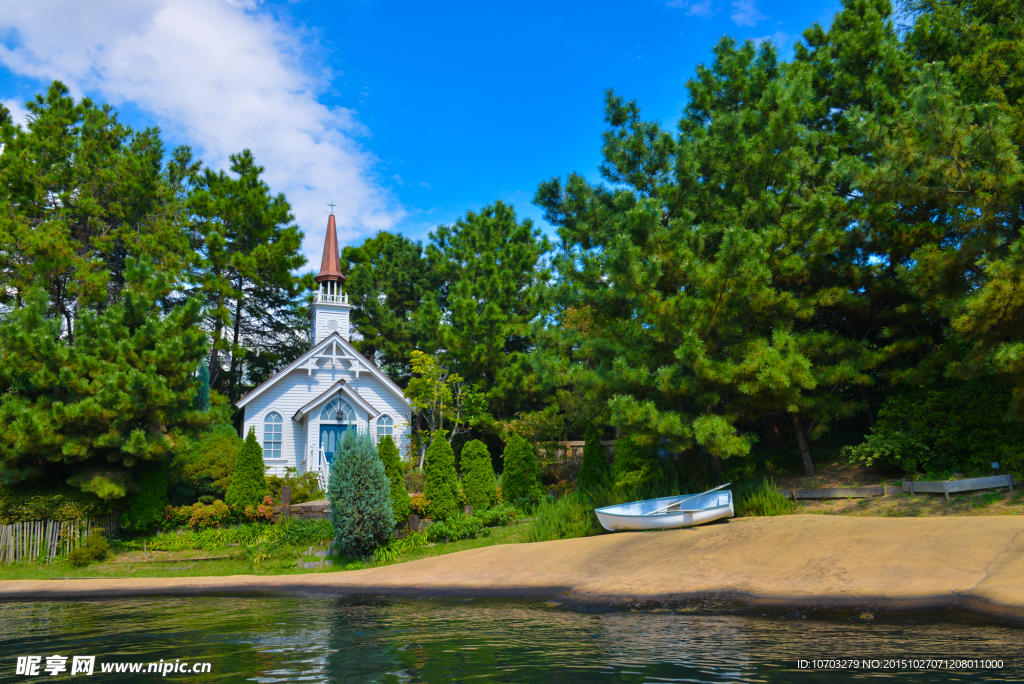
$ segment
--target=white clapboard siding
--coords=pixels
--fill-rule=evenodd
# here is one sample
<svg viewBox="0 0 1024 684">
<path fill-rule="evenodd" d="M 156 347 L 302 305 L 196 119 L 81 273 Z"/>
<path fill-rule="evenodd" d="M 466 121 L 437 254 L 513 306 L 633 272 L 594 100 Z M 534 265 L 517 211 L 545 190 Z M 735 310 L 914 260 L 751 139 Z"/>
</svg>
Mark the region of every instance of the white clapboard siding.
<svg viewBox="0 0 1024 684">
<path fill-rule="evenodd" d="M 306 471 L 307 453 L 312 453 L 314 462 L 319 450 L 320 409 L 334 394 L 322 398 L 318 404 L 310 408 L 306 424 L 292 419 L 298 410 L 327 391 L 337 380 L 346 379 L 350 388 L 379 413 L 389 415 L 395 422 L 394 439 L 403 455 L 408 446 L 410 431 L 410 407 L 369 370 L 362 371 L 358 379 L 347 369 L 322 368 L 311 375 L 304 369 L 299 368 L 287 372 L 245 405 L 243 436 L 252 428 L 256 429 L 257 438 L 263 443 L 263 420 L 271 411 L 277 411 L 283 418 L 282 458 L 278 460 L 264 459 L 272 474 L 284 474 L 286 467 L 296 467 L 300 473 Z M 376 417 L 349 400 L 357 416 L 357 429 L 376 435 Z"/>
</svg>

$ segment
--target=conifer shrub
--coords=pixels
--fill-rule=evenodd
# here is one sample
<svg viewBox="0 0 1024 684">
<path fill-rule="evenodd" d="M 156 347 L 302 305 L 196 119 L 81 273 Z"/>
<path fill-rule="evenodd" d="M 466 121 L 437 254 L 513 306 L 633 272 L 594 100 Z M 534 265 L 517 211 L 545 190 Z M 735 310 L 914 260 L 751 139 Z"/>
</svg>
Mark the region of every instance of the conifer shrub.
<svg viewBox="0 0 1024 684">
<path fill-rule="evenodd" d="M 92 562 L 106 560 L 110 548 L 109 543 L 104 535 L 98 532 L 93 532 L 87 539 L 85 545 L 74 549 L 68 554 L 68 559 L 71 564 L 75 566 L 83 566 Z"/>
<path fill-rule="evenodd" d="M 162 458 L 140 464 L 136 491 L 130 496 L 128 509 L 121 523 L 128 529 L 140 532 L 150 532 L 162 522 L 164 509 L 168 506 L 167 473 L 166 461 Z"/>
<path fill-rule="evenodd" d="M 601 443 L 599 430 L 592 424 L 587 430 L 581 465 L 577 477 L 576 488 L 580 491 L 588 491 L 607 485 L 607 464 L 604 447 Z"/>
<path fill-rule="evenodd" d="M 393 440 L 391 435 L 386 435 L 378 444 L 378 453 L 383 465 L 390 484 L 390 491 L 393 513 L 396 525 L 404 523 L 410 515 L 410 497 L 404 481 L 404 468 L 399 456 L 399 451 Z"/>
<path fill-rule="evenodd" d="M 246 506 L 258 506 L 269 493 L 265 473 L 262 448 L 257 439 L 254 428 L 250 428 L 243 445 L 237 454 L 234 472 L 225 496 L 225 502 L 237 512 L 243 511 Z"/>
<path fill-rule="evenodd" d="M 327 496 L 330 507 L 330 518 L 340 550 L 350 557 L 361 557 L 370 553 L 378 546 L 386 543 L 394 530 L 395 524 L 391 500 L 391 486 L 383 464 L 369 435 L 346 430 L 332 461 Z"/>
<path fill-rule="evenodd" d="M 452 517 L 458 513 L 459 494 L 457 477 L 454 464 L 454 455 L 450 446 L 441 434 L 437 434 L 427 449 L 425 467 L 426 473 L 423 497 L 429 501 L 427 508 L 430 517 L 436 520 L 444 520 Z"/>
<path fill-rule="evenodd" d="M 524 499 L 539 498 L 541 489 L 539 474 L 539 468 L 533 447 L 521 436 L 516 433 L 507 443 L 504 452 L 504 468 L 502 478 L 502 493 L 506 502 L 514 503 Z"/>
<path fill-rule="evenodd" d="M 618 440 L 615 445 L 615 456 L 610 475 L 610 479 L 613 487 L 621 491 L 655 485 L 662 477 L 662 470 L 652 449 L 636 443 L 632 438 L 625 437 Z"/>
<path fill-rule="evenodd" d="M 461 454 L 462 488 L 468 504 L 473 506 L 474 514 L 479 514 L 496 503 L 497 499 L 496 483 L 490 454 L 485 444 L 479 440 L 472 440 L 464 446 Z"/>
</svg>

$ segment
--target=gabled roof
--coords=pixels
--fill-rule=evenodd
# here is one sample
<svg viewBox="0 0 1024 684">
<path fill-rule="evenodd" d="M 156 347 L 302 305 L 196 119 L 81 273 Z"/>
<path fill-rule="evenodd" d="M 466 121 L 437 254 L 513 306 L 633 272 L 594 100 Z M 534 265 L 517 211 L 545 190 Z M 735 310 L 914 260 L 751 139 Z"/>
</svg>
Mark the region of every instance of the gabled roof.
<svg viewBox="0 0 1024 684">
<path fill-rule="evenodd" d="M 314 408 L 323 403 L 331 397 L 339 393 L 350 399 L 355 403 L 373 415 L 379 416 L 380 412 L 371 405 L 356 392 L 347 387 L 348 381 L 343 379 L 334 383 L 329 389 L 322 393 L 299 409 L 293 416 L 293 420 L 299 420 L 307 414 Z"/>
<path fill-rule="evenodd" d="M 340 343 L 344 349 L 357 357 L 360 363 L 364 365 L 371 375 L 378 379 L 382 384 L 407 405 L 411 407 L 411 403 L 405 396 L 402 390 L 375 365 L 364 357 L 347 341 L 337 332 L 332 332 L 326 337 L 299 357 L 245 395 L 238 401 L 237 406 L 242 407 L 274 385 L 290 372 L 298 367 L 333 341 Z"/>
</svg>

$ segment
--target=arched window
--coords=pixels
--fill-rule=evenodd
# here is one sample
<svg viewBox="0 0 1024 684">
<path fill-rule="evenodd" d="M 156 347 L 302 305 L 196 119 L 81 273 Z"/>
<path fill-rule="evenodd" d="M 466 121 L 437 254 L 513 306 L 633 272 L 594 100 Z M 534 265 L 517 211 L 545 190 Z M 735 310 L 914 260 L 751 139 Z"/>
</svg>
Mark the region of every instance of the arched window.
<svg viewBox="0 0 1024 684">
<path fill-rule="evenodd" d="M 393 439 L 394 421 L 390 416 L 384 415 L 377 419 L 377 440 L 378 442 L 387 435 L 392 435 Z"/>
<path fill-rule="evenodd" d="M 282 457 L 282 446 L 283 420 L 280 414 L 276 412 L 271 412 L 264 417 L 264 427 L 263 450 L 265 458 L 278 459 Z"/>
<path fill-rule="evenodd" d="M 320 414 L 320 420 L 335 421 L 344 424 L 356 424 L 356 419 L 355 414 L 351 407 L 345 402 L 340 399 L 334 399 L 327 404 L 322 410 Z"/>
</svg>

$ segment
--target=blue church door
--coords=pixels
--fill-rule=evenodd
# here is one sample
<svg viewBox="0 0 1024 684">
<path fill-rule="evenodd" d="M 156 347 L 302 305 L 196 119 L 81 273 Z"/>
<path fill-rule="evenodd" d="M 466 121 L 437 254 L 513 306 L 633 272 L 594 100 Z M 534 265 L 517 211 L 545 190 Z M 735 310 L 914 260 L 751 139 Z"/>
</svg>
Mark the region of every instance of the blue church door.
<svg viewBox="0 0 1024 684">
<path fill-rule="evenodd" d="M 348 425 L 320 425 L 320 447 L 322 448 L 328 467 L 329 467 L 345 430 L 348 428 Z"/>
</svg>

